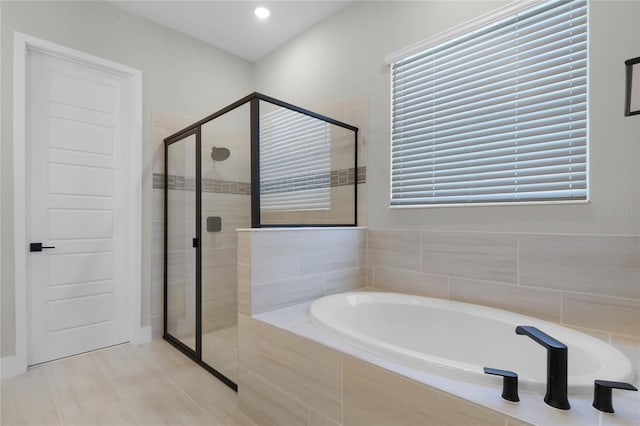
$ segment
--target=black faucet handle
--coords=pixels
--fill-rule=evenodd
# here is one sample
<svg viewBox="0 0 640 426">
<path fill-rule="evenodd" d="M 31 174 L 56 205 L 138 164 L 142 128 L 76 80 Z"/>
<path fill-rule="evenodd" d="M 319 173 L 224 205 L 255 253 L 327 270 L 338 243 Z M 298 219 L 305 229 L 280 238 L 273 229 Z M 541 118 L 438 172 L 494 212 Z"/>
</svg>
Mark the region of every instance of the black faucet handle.
<svg viewBox="0 0 640 426">
<path fill-rule="evenodd" d="M 519 402 L 518 387 L 518 374 L 512 371 L 484 367 L 484 373 L 487 374 L 501 376 L 503 377 L 503 385 L 502 398 L 509 401 L 514 402 Z"/>
<path fill-rule="evenodd" d="M 594 380 L 594 397 L 592 406 L 601 411 L 609 413 L 613 413 L 614 411 L 612 404 L 612 389 L 617 389 L 635 391 L 639 391 L 636 387 L 628 383 L 600 380 Z"/>
</svg>

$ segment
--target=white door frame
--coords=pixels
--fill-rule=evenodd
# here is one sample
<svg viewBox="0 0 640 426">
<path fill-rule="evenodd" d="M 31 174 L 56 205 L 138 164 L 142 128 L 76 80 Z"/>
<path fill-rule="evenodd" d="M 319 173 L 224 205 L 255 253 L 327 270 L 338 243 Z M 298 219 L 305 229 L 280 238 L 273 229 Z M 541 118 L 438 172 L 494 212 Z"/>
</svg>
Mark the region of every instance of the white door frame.
<svg viewBox="0 0 640 426">
<path fill-rule="evenodd" d="M 15 315 L 15 340 L 16 354 L 13 360 L 3 359 L 3 377 L 23 373 L 27 368 L 27 346 L 28 334 L 26 285 L 27 250 L 26 231 L 27 227 L 26 212 L 27 169 L 26 164 L 26 113 L 27 65 L 28 51 L 33 50 L 117 74 L 131 83 L 131 118 L 129 151 L 124 155 L 129 155 L 131 159 L 129 173 L 130 180 L 129 192 L 124 196 L 125 212 L 131 231 L 127 237 L 127 244 L 135 258 L 129 264 L 127 279 L 131 282 L 128 307 L 129 341 L 136 343 L 148 340 L 148 334 L 141 324 L 142 255 L 141 250 L 142 206 L 142 73 L 138 70 L 75 50 L 14 31 L 14 88 L 13 111 L 14 217 Z"/>
</svg>

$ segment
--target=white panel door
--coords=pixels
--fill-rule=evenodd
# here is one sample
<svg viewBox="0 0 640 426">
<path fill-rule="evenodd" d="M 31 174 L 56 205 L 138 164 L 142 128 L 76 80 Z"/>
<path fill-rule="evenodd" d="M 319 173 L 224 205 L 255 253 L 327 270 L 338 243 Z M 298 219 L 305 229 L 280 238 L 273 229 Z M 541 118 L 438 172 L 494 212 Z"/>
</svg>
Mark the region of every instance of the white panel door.
<svg viewBox="0 0 640 426">
<path fill-rule="evenodd" d="M 120 76 L 95 68 L 35 51 L 28 52 L 27 144 L 27 243 L 39 242 L 53 248 L 28 253 L 27 272 L 29 337 L 28 342 L 28 365 L 35 364 L 128 341 L 127 325 L 129 324 L 125 273 L 130 256 L 125 241 L 127 231 L 123 206 L 124 173 L 129 165 L 124 142 L 128 133 L 130 110 L 127 100 L 128 81 Z"/>
</svg>

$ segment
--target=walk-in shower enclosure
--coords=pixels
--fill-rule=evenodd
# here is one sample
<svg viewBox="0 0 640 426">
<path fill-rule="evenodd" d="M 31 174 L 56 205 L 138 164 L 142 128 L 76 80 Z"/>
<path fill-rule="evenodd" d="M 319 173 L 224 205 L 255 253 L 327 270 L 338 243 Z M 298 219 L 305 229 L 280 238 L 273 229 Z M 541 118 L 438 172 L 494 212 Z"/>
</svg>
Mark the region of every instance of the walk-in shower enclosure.
<svg viewBox="0 0 640 426">
<path fill-rule="evenodd" d="M 165 139 L 164 208 L 164 338 L 232 388 L 236 390 L 237 360 L 237 315 L 236 228 L 297 226 L 355 226 L 357 214 L 357 128 L 341 122 L 258 93 L 253 93 Z"/>
</svg>

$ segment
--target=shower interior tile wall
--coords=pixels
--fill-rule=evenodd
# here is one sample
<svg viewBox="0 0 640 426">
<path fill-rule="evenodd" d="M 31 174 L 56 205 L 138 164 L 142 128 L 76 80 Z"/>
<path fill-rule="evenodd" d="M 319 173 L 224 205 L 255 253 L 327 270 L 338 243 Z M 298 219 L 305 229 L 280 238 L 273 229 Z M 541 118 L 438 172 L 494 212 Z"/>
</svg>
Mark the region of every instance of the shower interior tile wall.
<svg viewBox="0 0 640 426">
<path fill-rule="evenodd" d="M 152 201 L 153 208 L 152 217 L 152 255 L 151 263 L 152 267 L 151 276 L 151 314 L 152 334 L 154 338 L 161 337 L 163 333 L 163 312 L 164 248 L 163 243 L 164 231 L 163 227 L 164 219 L 164 195 L 163 184 L 164 162 L 164 138 L 185 127 L 194 121 L 188 117 L 157 111 L 152 111 L 152 127 L 153 159 L 152 166 L 153 178 Z M 173 256 L 171 260 L 183 264 L 184 260 Z"/>
<path fill-rule="evenodd" d="M 203 287 L 202 292 L 203 298 L 202 327 L 204 332 L 225 328 L 237 322 L 237 236 L 236 229 L 250 227 L 251 221 L 250 195 L 220 194 L 203 193 L 203 208 L 202 217 L 204 230 L 206 230 L 206 216 L 220 216 L 222 220 L 222 231 L 217 233 L 211 233 L 203 231 Z"/>
<path fill-rule="evenodd" d="M 202 217 L 204 223 L 208 216 L 221 216 L 223 227 L 220 233 L 203 233 L 203 330 L 206 331 L 228 326 L 234 322 L 237 314 L 236 281 L 236 229 L 251 227 L 250 206 L 250 172 L 248 142 L 248 130 L 242 134 L 229 128 L 242 128 L 247 123 L 235 121 L 232 116 L 226 127 L 224 121 L 216 120 L 203 126 L 202 137 L 203 176 Z M 367 97 L 357 97 L 311 109 L 317 112 L 358 127 L 358 170 L 352 170 L 351 155 L 343 156 L 345 148 L 351 153 L 351 139 L 343 143 L 332 143 L 332 175 L 337 182 L 331 189 L 332 217 L 326 217 L 327 211 L 312 212 L 308 211 L 279 213 L 279 217 L 268 217 L 270 223 L 296 223 L 300 214 L 305 215 L 305 223 L 313 222 L 322 223 L 337 218 L 352 217 L 352 187 L 349 183 L 358 181 L 358 224 L 366 224 L 366 173 L 364 149 L 368 123 Z M 163 139 L 198 120 L 193 118 L 165 112 L 154 111 L 152 115 L 153 146 L 153 212 L 152 235 L 153 242 L 152 259 L 152 301 L 151 312 L 153 337 L 162 336 L 163 320 L 163 200 L 164 147 Z M 169 318 L 184 318 L 183 330 L 189 329 L 193 312 L 187 312 L 186 288 L 185 284 L 193 281 L 195 272 L 186 267 L 194 264 L 192 248 L 184 247 L 176 250 L 170 260 L 170 270 L 183 272 L 170 275 L 169 284 L 185 290 L 172 293 L 179 295 L 169 303 L 176 313 Z M 230 159 L 207 167 L 211 146 L 230 147 L 232 151 Z M 189 214 L 189 206 L 183 206 L 183 199 L 187 191 L 174 190 L 170 183 L 170 202 L 182 207 L 184 214 Z M 329 280 L 340 288 L 341 272 L 337 272 Z M 349 272 L 358 275 L 359 282 L 364 280 L 364 269 Z M 186 241 L 183 235 L 170 235 L 169 241 L 179 240 Z M 349 182 L 341 182 L 342 177 L 347 178 Z M 233 147 L 246 142 L 247 146 Z M 350 173 L 343 176 L 342 171 Z"/>
<path fill-rule="evenodd" d="M 358 184 L 357 215 L 357 226 L 367 226 L 366 208 L 367 204 L 366 197 L 367 190 L 366 179 L 366 142 L 365 137 L 368 133 L 368 96 L 358 96 L 341 101 L 317 107 L 315 111 L 348 124 L 358 127 L 357 152 L 358 157 L 357 170 L 353 171 L 355 180 Z M 346 142 L 333 145 L 332 156 L 332 170 L 343 170 L 352 167 L 351 144 L 351 137 Z M 349 207 L 352 199 L 352 186 L 337 185 L 332 187 L 332 205 Z M 344 214 L 344 211 L 338 211 L 338 214 Z"/>
<path fill-rule="evenodd" d="M 203 246 L 203 332 L 227 327 L 235 323 L 237 318 L 236 275 L 236 229 L 250 227 L 250 195 L 244 188 L 248 184 L 249 167 L 207 167 L 211 147 L 216 141 L 211 140 L 205 128 L 202 141 L 203 177 L 211 187 L 205 187 L 202 193 Z M 163 326 L 163 203 L 164 197 L 162 176 L 164 172 L 163 145 L 164 138 L 196 121 L 195 119 L 164 112 L 153 112 L 154 160 L 153 164 L 154 180 L 152 197 L 154 206 L 153 223 L 152 282 L 152 328 L 154 337 L 161 337 Z M 188 311 L 190 306 L 193 310 L 194 303 L 187 300 L 187 283 L 193 283 L 195 276 L 195 266 L 194 253 L 191 247 L 176 247 L 170 258 L 169 270 L 178 272 L 169 276 L 169 285 L 182 290 L 171 292 L 174 296 L 169 307 L 173 313 L 168 319 L 183 319 L 182 330 L 191 329 L 194 313 Z M 185 201 L 190 191 L 173 189 L 170 185 L 170 202 L 182 208 L 186 216 L 195 217 L 195 204 Z M 206 233 L 206 220 L 209 215 L 222 217 L 222 232 Z M 185 241 L 185 235 L 169 235 L 169 242 Z M 195 229 L 195 224 L 187 224 L 187 228 L 169 227 L 179 233 L 181 229 Z M 248 159 L 238 158 L 242 150 L 236 149 L 234 160 L 242 162 Z M 217 143 L 230 135 L 226 134 L 217 139 Z M 228 182 L 239 182 L 244 185 L 225 184 Z M 244 137 L 237 137 L 235 141 L 245 141 Z M 247 169 L 238 173 L 237 169 Z"/>
</svg>

